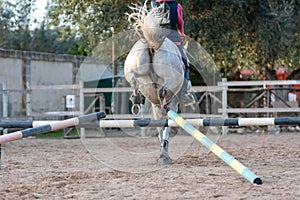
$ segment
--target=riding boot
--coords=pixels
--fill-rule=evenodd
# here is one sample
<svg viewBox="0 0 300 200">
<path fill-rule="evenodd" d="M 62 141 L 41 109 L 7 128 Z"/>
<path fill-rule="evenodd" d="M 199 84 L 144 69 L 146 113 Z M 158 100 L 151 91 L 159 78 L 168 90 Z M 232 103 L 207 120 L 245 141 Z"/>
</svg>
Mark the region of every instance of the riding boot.
<svg viewBox="0 0 300 200">
<path fill-rule="evenodd" d="M 185 105 L 187 105 L 193 103 L 195 101 L 193 97 L 192 96 L 188 94 L 188 90 L 191 88 L 191 84 L 190 80 L 186 79 L 184 79 L 183 85 L 181 89 L 179 94 L 180 100 L 180 102 L 184 104 Z"/>
<path fill-rule="evenodd" d="M 191 83 L 189 79 L 190 67 L 189 60 L 186 54 L 186 52 L 182 46 L 183 45 L 181 45 L 176 46 L 179 48 L 181 55 L 182 60 L 184 65 L 185 70 L 184 75 L 184 83 L 181 92 L 182 95 L 181 96 L 182 98 L 181 99 L 182 103 L 190 103 L 191 101 L 191 97 L 184 97 L 187 96 L 187 92 L 191 87 Z"/>
<path fill-rule="evenodd" d="M 185 69 L 184 78 L 188 80 L 190 79 L 189 75 L 190 71 L 190 67 L 188 66 L 186 66 Z"/>
</svg>

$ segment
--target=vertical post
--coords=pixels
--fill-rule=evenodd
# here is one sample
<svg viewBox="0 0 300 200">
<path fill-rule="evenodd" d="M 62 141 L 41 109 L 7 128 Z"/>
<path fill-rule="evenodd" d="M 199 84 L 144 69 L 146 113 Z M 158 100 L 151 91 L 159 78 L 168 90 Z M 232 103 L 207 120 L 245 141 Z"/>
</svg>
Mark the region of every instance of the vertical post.
<svg viewBox="0 0 300 200">
<path fill-rule="evenodd" d="M 116 86 L 115 85 L 115 81 L 114 79 L 116 74 L 115 61 L 115 57 L 114 52 L 115 54 L 114 49 L 115 49 L 114 36 L 114 27 L 111 27 L 112 37 L 112 87 Z"/>
<path fill-rule="evenodd" d="M 26 53 L 22 59 L 22 88 L 25 93 L 22 93 L 22 104 L 23 114 L 27 116 L 31 114 L 30 95 L 28 92 L 29 92 L 31 84 L 31 60 L 30 55 Z"/>
<path fill-rule="evenodd" d="M 266 85 L 263 85 L 263 88 L 266 88 L 266 94 L 267 92 L 266 97 L 265 101 L 266 99 L 266 107 L 269 108 L 270 108 L 270 100 L 269 102 L 270 98 L 270 91 Z M 271 117 L 270 113 L 268 112 L 266 115 L 266 117 Z"/>
<path fill-rule="evenodd" d="M 79 91 L 80 95 L 79 93 L 79 106 L 80 114 L 82 115 L 86 114 L 84 112 L 84 90 L 83 92 L 84 87 L 84 83 L 81 79 L 79 82 L 79 89 L 80 87 Z M 80 137 L 84 139 L 85 137 L 85 128 L 80 128 Z"/>
<path fill-rule="evenodd" d="M 0 143 L 0 169 L 1 171 L 2 164 L 2 160 L 1 153 L 2 155 L 1 149 L 2 151 L 2 146 Z M 3 130 L 0 126 L 0 135 L 1 137 L 2 133 Z"/>
<path fill-rule="evenodd" d="M 26 87 L 25 86 L 26 95 L 25 93 L 26 97 L 26 116 L 27 116 L 31 115 L 32 111 L 31 104 L 31 89 L 30 91 L 31 85 L 31 60 L 28 56 L 28 58 L 26 58 L 26 76 L 25 81 Z"/>
<path fill-rule="evenodd" d="M 212 112 L 211 107 L 211 103 L 209 98 L 210 96 L 209 95 L 209 91 L 205 92 L 204 96 L 205 94 L 205 102 L 206 114 L 211 114 Z"/>
<path fill-rule="evenodd" d="M 102 93 L 99 97 L 99 102 L 100 106 L 99 104 L 100 110 L 101 111 L 105 111 L 106 109 L 106 105 L 105 107 L 106 104 L 104 94 Z"/>
<path fill-rule="evenodd" d="M 3 103 L 2 101 L 3 105 L 3 116 L 1 117 L 6 118 L 8 117 L 8 95 L 6 89 L 7 91 L 7 82 L 5 81 L 2 82 L 2 87 L 3 93 L 2 97 Z"/>
<path fill-rule="evenodd" d="M 121 95 L 121 99 L 122 105 L 125 105 L 123 104 L 127 105 L 128 99 L 129 99 L 128 94 L 127 92 L 122 92 L 120 93 Z M 127 114 L 128 112 L 128 106 L 123 106 L 121 106 L 121 114 Z M 122 84 L 121 87 L 126 87 L 126 81 L 127 80 L 123 79 L 121 81 Z"/>
<path fill-rule="evenodd" d="M 8 116 L 8 94 L 6 93 L 7 91 L 6 92 L 7 87 L 7 83 L 8 82 L 4 81 L 2 83 L 2 89 L 3 93 L 2 97 L 3 105 L 3 114 L 2 112 L 3 118 L 7 118 Z M 1 171 L 2 161 L 1 155 L 2 153 L 1 154 L 2 147 L 0 143 L 0 169 Z M 4 130 L 4 129 L 0 127 L 0 135 L 2 135 Z"/>
<path fill-rule="evenodd" d="M 113 50 L 115 50 L 114 35 L 114 27 L 111 27 L 112 37 L 112 88 L 116 87 L 115 86 L 115 78 L 116 74 L 115 61 L 115 54 L 114 56 L 115 51 Z M 111 99 L 111 111 L 112 113 L 117 112 L 116 107 L 117 109 L 117 103 L 115 97 L 115 92 L 112 92 Z"/>
<path fill-rule="evenodd" d="M 222 116 L 223 118 L 227 118 L 228 117 L 227 110 L 227 91 L 228 87 L 226 83 L 227 83 L 227 79 L 225 78 L 223 78 L 222 81 Z M 228 127 L 226 126 L 222 126 L 222 133 L 223 135 L 227 135 L 228 129 Z"/>
<path fill-rule="evenodd" d="M 31 86 L 30 82 L 27 81 L 26 84 L 26 91 L 25 89 L 26 93 L 26 116 L 30 116 L 32 112 L 31 103 L 31 93 L 30 95 L 31 91 Z"/>
</svg>

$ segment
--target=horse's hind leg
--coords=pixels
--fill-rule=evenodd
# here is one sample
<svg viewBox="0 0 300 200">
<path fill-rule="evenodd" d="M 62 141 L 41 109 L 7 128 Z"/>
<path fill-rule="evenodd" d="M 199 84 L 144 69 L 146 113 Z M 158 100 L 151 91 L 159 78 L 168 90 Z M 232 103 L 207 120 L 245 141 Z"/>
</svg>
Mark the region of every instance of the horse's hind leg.
<svg viewBox="0 0 300 200">
<path fill-rule="evenodd" d="M 134 97 L 135 96 L 138 94 L 139 86 L 138 82 L 136 78 L 136 74 L 133 72 L 128 72 L 125 76 L 126 79 L 134 90 L 133 93 Z"/>
<path fill-rule="evenodd" d="M 171 158 L 169 157 L 168 150 L 168 143 L 170 132 L 170 127 L 165 127 L 164 129 L 163 127 L 159 134 L 159 139 L 161 144 L 160 155 L 159 160 L 158 160 L 160 164 L 164 165 L 169 164 L 173 163 L 172 162 Z"/>
<path fill-rule="evenodd" d="M 166 86 L 162 86 L 158 91 L 158 95 L 159 97 L 161 102 L 164 100 L 167 95 L 167 87 Z"/>
<path fill-rule="evenodd" d="M 164 127 L 162 128 L 157 128 L 158 132 L 158 138 L 161 145 L 159 158 L 158 161 L 161 165 L 171 164 L 172 162 L 171 158 L 169 156 L 168 151 L 170 132 L 170 127 Z M 164 118 L 163 114 L 161 113 L 162 111 L 162 109 L 157 106 L 153 105 L 152 105 L 154 117 L 154 119 L 160 119 Z"/>
<path fill-rule="evenodd" d="M 161 109 L 165 108 L 163 107 L 166 106 L 167 102 L 166 97 L 168 93 L 167 88 L 166 86 L 162 86 L 157 92 L 159 99 L 161 107 Z M 165 111 L 163 114 L 164 115 L 166 115 Z"/>
</svg>

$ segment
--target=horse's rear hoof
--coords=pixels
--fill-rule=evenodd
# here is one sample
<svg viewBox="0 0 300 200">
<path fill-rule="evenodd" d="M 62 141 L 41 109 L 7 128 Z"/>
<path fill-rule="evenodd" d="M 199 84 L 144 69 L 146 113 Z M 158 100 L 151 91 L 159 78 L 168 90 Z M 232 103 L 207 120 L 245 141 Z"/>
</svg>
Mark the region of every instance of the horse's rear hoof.
<svg viewBox="0 0 300 200">
<path fill-rule="evenodd" d="M 160 158 L 158 160 L 159 164 L 163 165 L 167 165 L 172 163 L 172 161 L 168 154 L 168 152 L 163 148 L 162 147 L 160 154 Z"/>
<path fill-rule="evenodd" d="M 159 158 L 158 163 L 162 165 L 167 165 L 172 164 L 172 159 L 171 161 L 170 157 L 162 157 L 164 158 Z"/>
</svg>

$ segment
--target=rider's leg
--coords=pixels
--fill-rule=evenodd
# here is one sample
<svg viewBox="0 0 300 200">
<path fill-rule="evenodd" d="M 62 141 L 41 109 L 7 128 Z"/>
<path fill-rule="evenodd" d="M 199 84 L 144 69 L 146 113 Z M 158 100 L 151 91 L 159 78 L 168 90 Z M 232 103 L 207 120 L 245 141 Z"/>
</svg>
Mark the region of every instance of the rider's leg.
<svg viewBox="0 0 300 200">
<path fill-rule="evenodd" d="M 183 63 L 184 63 L 185 69 L 185 73 L 184 78 L 188 80 L 189 80 L 189 76 L 190 68 L 189 62 L 185 52 L 184 51 L 182 45 L 179 45 L 177 46 L 180 51 Z"/>
<path fill-rule="evenodd" d="M 180 92 L 180 101 L 185 104 L 191 103 L 193 100 L 187 93 L 191 86 L 191 83 L 189 79 L 190 66 L 189 65 L 188 59 L 184 51 L 182 46 L 180 45 L 176 46 L 179 48 L 182 58 L 183 62 L 185 66 L 184 82 L 182 88 Z"/>
</svg>

